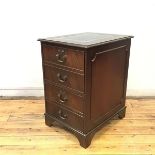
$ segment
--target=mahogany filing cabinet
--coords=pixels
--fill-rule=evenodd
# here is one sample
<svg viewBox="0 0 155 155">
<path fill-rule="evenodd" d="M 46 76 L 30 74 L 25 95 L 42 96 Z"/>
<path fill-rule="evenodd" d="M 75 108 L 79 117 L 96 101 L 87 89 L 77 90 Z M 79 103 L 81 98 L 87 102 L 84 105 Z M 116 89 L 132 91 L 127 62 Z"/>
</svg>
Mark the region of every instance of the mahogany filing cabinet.
<svg viewBox="0 0 155 155">
<path fill-rule="evenodd" d="M 54 37 L 43 39 L 38 39 L 41 43 L 42 60 L 44 84 L 45 102 L 45 122 L 47 126 L 52 126 L 54 122 L 60 123 L 65 128 L 74 134 L 78 139 L 82 147 L 87 148 L 90 144 L 93 137 L 96 132 L 103 127 L 103 125 L 114 117 L 121 118 L 125 117 L 125 112 L 126 108 L 125 104 L 129 57 L 131 40 L 132 36 L 108 34 L 96 33 L 80 33 L 76 34 Z"/>
</svg>

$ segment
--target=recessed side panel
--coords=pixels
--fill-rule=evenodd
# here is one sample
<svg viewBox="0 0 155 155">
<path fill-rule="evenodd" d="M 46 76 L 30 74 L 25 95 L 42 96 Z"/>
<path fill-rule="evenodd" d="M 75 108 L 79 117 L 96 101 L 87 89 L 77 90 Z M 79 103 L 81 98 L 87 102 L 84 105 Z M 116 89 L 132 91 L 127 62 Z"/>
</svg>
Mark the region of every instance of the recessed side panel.
<svg viewBox="0 0 155 155">
<path fill-rule="evenodd" d="M 95 56 L 92 60 L 92 78 L 91 99 L 91 120 L 96 121 L 100 120 L 101 119 L 105 116 L 110 114 L 110 112 L 122 104 L 121 101 L 124 95 L 124 88 L 126 64 L 127 56 L 126 45 L 118 47 L 109 50 L 98 53 L 97 52 Z"/>
</svg>

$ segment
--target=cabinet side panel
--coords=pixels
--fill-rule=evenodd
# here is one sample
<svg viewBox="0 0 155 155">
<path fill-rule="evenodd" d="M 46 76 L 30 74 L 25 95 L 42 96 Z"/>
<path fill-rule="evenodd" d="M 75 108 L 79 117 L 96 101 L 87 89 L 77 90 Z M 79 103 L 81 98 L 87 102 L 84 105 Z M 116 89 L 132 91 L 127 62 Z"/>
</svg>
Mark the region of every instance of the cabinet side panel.
<svg viewBox="0 0 155 155">
<path fill-rule="evenodd" d="M 125 78 L 126 60 L 127 57 L 126 46 L 122 46 L 115 48 L 105 51 L 98 53 L 96 53 L 96 56 L 92 62 L 92 79 L 91 100 L 91 120 L 96 120 L 96 121 L 108 114 L 113 110 L 122 104 L 122 100 L 124 95 L 124 82 Z"/>
</svg>

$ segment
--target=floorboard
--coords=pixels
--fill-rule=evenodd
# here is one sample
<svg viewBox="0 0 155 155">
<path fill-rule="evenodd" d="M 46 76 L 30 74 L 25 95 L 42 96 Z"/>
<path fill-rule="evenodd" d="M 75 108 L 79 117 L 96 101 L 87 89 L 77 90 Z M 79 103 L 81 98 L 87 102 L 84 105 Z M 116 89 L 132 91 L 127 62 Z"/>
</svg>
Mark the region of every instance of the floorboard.
<svg viewBox="0 0 155 155">
<path fill-rule="evenodd" d="M 44 100 L 23 100 L 0 100 L 0 155 L 35 155 L 33 154 L 42 155 L 55 154 L 62 155 L 66 154 L 69 155 L 76 155 L 117 154 L 133 154 L 142 155 L 151 154 L 155 154 L 155 99 L 128 99 L 126 102 L 127 110 L 125 119 L 119 120 L 113 120 L 108 123 L 104 128 L 97 132 L 92 141 L 91 145 L 88 149 L 84 149 L 78 145 L 79 143 L 76 137 L 60 127 L 60 125 L 49 128 L 44 123 Z"/>
</svg>

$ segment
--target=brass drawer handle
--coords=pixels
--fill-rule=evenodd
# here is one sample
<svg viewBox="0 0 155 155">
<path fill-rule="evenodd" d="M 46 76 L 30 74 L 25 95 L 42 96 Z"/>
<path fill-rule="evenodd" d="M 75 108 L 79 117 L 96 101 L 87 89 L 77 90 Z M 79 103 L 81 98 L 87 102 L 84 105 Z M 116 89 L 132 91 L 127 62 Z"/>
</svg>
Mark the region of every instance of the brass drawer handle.
<svg viewBox="0 0 155 155">
<path fill-rule="evenodd" d="M 61 92 L 61 90 L 59 94 L 58 92 L 59 101 L 62 103 L 66 102 L 68 99 L 66 94 L 64 93 L 66 92 Z"/>
<path fill-rule="evenodd" d="M 61 50 L 59 49 L 57 54 L 56 55 L 57 61 L 60 63 L 64 63 L 66 60 L 67 55 L 66 57 L 65 52 L 64 50 Z"/>
<path fill-rule="evenodd" d="M 59 117 L 64 120 L 67 119 L 67 114 L 63 114 L 62 110 L 59 110 L 58 113 Z"/>
<path fill-rule="evenodd" d="M 64 83 L 67 79 L 67 75 L 62 75 L 59 73 L 57 73 L 58 81 Z"/>
</svg>

